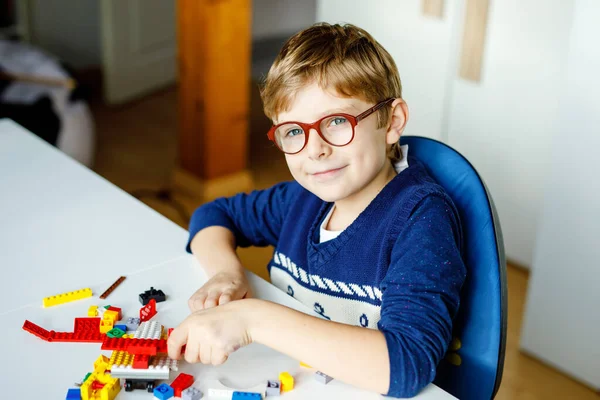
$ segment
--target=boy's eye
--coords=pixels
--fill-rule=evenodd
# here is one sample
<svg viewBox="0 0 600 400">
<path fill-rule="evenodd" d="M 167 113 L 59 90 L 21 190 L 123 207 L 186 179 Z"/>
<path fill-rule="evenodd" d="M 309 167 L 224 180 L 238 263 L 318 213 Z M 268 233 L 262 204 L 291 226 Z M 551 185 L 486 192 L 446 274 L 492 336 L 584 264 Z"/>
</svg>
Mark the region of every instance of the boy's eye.
<svg viewBox="0 0 600 400">
<path fill-rule="evenodd" d="M 298 128 L 293 128 L 295 129 L 291 129 L 286 132 L 286 137 L 291 137 L 302 134 L 303 132 L 303 130 Z"/>
<path fill-rule="evenodd" d="M 335 117 L 330 120 L 329 126 L 335 126 L 343 124 L 347 122 L 347 119 L 343 117 L 341 117 L 337 116 L 339 117 Z"/>
</svg>

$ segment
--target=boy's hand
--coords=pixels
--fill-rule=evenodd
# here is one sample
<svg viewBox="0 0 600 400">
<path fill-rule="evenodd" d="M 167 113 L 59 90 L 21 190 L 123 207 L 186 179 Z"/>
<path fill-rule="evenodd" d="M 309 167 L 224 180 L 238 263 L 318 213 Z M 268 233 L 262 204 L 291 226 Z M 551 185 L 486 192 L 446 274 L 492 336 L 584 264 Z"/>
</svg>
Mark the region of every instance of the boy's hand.
<svg viewBox="0 0 600 400">
<path fill-rule="evenodd" d="M 210 308 L 219 305 L 223 305 L 235 300 L 251 297 L 250 287 L 246 276 L 242 270 L 238 271 L 225 271 L 217 273 L 210 279 L 198 290 L 191 296 L 188 302 L 189 308 L 193 312 Z"/>
<path fill-rule="evenodd" d="M 188 316 L 177 328 L 172 331 L 167 343 L 169 357 L 173 359 L 181 359 L 181 348 L 186 345 L 184 358 L 189 363 L 199 363 L 217 365 L 224 363 L 229 355 L 241 347 L 249 345 L 252 341 L 249 331 L 248 317 L 252 314 L 246 305 L 247 301 L 236 301 L 223 306 L 197 311 Z"/>
</svg>

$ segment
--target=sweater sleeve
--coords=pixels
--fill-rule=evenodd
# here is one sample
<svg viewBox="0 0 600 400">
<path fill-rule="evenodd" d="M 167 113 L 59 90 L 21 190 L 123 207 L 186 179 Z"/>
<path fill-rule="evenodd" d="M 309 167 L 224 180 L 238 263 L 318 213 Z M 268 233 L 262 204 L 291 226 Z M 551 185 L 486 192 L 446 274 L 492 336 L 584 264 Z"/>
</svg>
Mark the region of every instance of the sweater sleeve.
<svg viewBox="0 0 600 400">
<path fill-rule="evenodd" d="M 447 350 L 452 334 L 452 321 L 459 307 L 460 291 L 466 276 L 466 269 L 461 257 L 462 237 L 459 218 L 449 200 L 437 195 L 430 195 L 419 202 L 402 228 L 393 248 L 390 266 L 381 286 L 382 294 L 381 318 L 378 324 L 386 339 L 390 363 L 390 385 L 387 395 L 394 397 L 414 397 L 435 378 L 437 366 Z"/>
<path fill-rule="evenodd" d="M 242 247 L 276 245 L 286 211 L 290 207 L 289 203 L 294 197 L 293 193 L 296 189 L 293 182 L 283 182 L 265 190 L 253 191 L 249 193 L 241 193 L 228 198 L 222 197 L 203 205 L 196 209 L 192 216 L 189 226 L 189 238 L 187 243 L 186 250 L 191 253 L 191 241 L 198 232 L 204 228 L 211 226 L 221 226 L 227 228 L 234 234 L 237 246 Z"/>
</svg>

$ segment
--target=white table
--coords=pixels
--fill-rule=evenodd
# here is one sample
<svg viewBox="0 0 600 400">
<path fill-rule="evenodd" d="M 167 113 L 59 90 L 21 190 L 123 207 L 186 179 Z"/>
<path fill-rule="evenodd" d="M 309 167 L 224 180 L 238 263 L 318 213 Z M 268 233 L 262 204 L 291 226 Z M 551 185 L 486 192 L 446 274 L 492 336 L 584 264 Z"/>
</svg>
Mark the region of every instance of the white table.
<svg viewBox="0 0 600 400">
<path fill-rule="evenodd" d="M 21 165 L 19 176 L 43 183 L 41 164 L 56 171 L 61 166 L 64 176 L 78 177 L 78 184 L 60 183 L 59 178 L 47 178 L 60 184 L 60 195 L 51 196 L 59 209 L 55 211 L 48 204 L 43 213 L 22 213 L 20 218 L 1 210 L 2 226 L 0 238 L 4 290 L 3 299 L 19 294 L 16 309 L 4 312 L 0 321 L 1 340 L 0 348 L 5 360 L 0 367 L 3 384 L 2 399 L 64 399 L 66 391 L 93 369 L 93 363 L 101 353 L 108 356 L 110 352 L 101 351 L 99 343 L 48 343 L 22 330 L 23 322 L 27 319 L 48 330 L 72 331 L 74 317 L 86 317 L 88 306 L 112 304 L 122 308 L 124 317 L 137 316 L 141 306 L 137 296 L 152 286 L 165 292 L 168 301 L 158 303 L 158 315 L 153 317 L 167 328 L 176 326 L 188 314 L 187 299 L 205 280 L 205 275 L 195 259 L 182 250 L 187 236 L 171 223 L 166 223 L 142 204 L 132 200 L 108 183 L 57 153 L 11 123 L 0 122 L 0 167 L 2 188 L 9 186 L 14 189 L 22 185 L 33 191 L 36 185 L 20 182 L 4 172 L 4 168 Z M 355 388 L 336 380 L 324 385 L 314 380 L 314 371 L 300 366 L 299 362 L 262 345 L 252 344 L 233 353 L 225 364 L 217 367 L 181 362 L 179 371 L 195 375 L 195 385 L 205 393 L 219 382 L 234 389 L 243 390 L 270 379 L 277 379 L 280 372 L 287 371 L 294 375 L 296 386 L 294 390 L 283 395 L 281 399 L 381 399 L 380 395 Z M 40 287 L 47 293 L 58 293 L 66 288 L 65 280 L 71 285 L 92 287 L 94 297 L 44 309 L 41 304 Z M 248 276 L 256 296 L 314 315 L 312 311 L 249 271 Z M 45 236 L 34 235 L 22 226 L 36 226 L 36 232 L 54 233 L 48 240 L 59 246 L 69 262 L 65 263 L 57 249 L 47 258 L 32 251 L 21 254 L 25 246 L 9 234 L 16 231 L 29 246 L 49 248 L 44 242 Z M 77 229 L 85 231 L 89 228 L 77 218 L 88 214 L 92 209 L 103 216 L 102 229 L 89 234 L 94 238 L 78 234 Z M 0 209 L 7 207 L 24 211 L 23 203 L 35 204 L 22 191 L 1 199 Z M 111 209 L 104 209 L 103 204 L 88 200 L 76 208 L 67 195 L 77 197 L 81 188 L 89 192 L 89 198 L 96 198 L 95 190 L 109 202 Z M 420 400 L 445 400 L 455 398 L 432 384 L 416 397 Z M 128 277 L 105 301 L 97 297 L 121 273 Z M 117 399 L 151 399 L 152 395 L 145 391 L 126 392 L 122 390 Z M 93 247 L 105 249 L 93 258 L 80 251 L 75 257 L 69 249 L 82 247 L 90 251 Z M 35 168 L 29 168 L 22 160 L 35 153 L 35 160 L 46 160 Z M 120 264 L 122 268 L 106 265 L 108 272 L 92 269 L 101 267 L 98 258 Z M 5 261 L 19 264 L 19 268 L 7 273 Z M 61 220 L 68 221 L 76 227 L 59 230 Z M 18 288 L 8 287 L 27 280 L 28 284 Z M 45 273 L 45 269 L 65 271 L 59 274 Z M 70 202 L 71 207 L 56 204 L 60 200 Z M 119 240 L 133 241 L 120 248 Z M 122 218 L 128 218 L 126 226 L 121 227 Z M 7 153 L 13 159 L 12 164 L 5 159 Z M 134 267 L 119 260 L 135 263 Z M 154 245 L 143 245 L 147 239 Z M 69 245 L 60 245 L 64 241 L 70 241 Z"/>
<path fill-rule="evenodd" d="M 41 304 L 42 298 L 83 288 L 96 283 L 110 283 L 122 275 L 126 275 L 172 259 L 183 254 L 187 232 L 164 217 L 10 120 L 0 120 L 0 261 L 2 288 L 0 295 L 1 313 L 30 304 Z"/>
</svg>

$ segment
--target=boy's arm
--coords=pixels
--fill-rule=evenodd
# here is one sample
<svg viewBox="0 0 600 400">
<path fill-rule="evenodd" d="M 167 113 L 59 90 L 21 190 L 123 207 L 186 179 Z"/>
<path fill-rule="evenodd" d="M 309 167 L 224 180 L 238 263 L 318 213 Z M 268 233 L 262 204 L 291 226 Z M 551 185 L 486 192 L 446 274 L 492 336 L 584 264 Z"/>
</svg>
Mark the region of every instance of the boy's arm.
<svg viewBox="0 0 600 400">
<path fill-rule="evenodd" d="M 388 392 L 390 373 L 387 345 L 383 333 L 377 330 L 343 324 L 314 317 L 278 304 L 256 299 L 247 299 L 236 305 L 248 311 L 246 315 L 250 320 L 248 323 L 251 341 L 266 345 L 335 378 L 361 388 L 381 393 Z"/>
<path fill-rule="evenodd" d="M 242 247 L 276 245 L 285 214 L 289 206 L 290 199 L 294 197 L 293 191 L 297 189 L 293 182 L 284 182 L 265 190 L 255 191 L 248 194 L 243 193 L 227 198 L 220 198 L 201 206 L 194 212 L 189 225 L 189 240 L 186 248 L 188 252 L 192 252 L 191 244 L 197 234 L 207 227 L 218 226 L 228 229 L 234 236 L 234 248 L 238 246 Z"/>
</svg>

